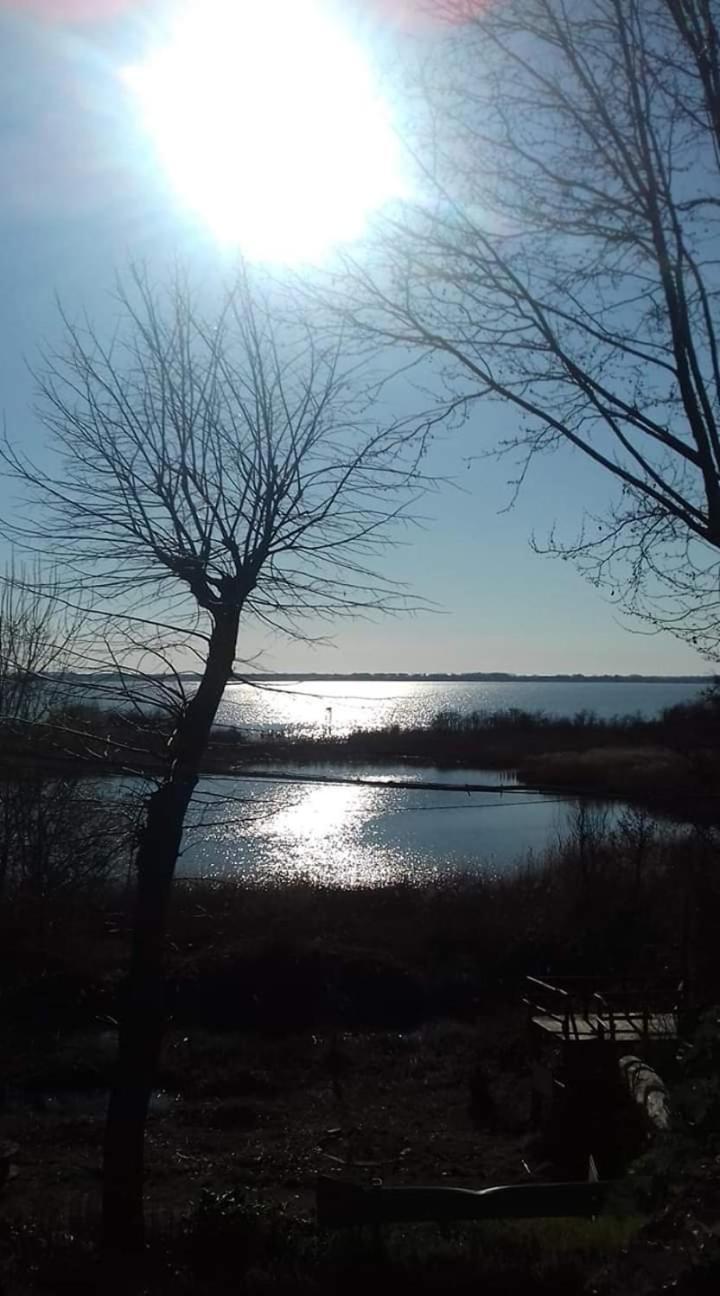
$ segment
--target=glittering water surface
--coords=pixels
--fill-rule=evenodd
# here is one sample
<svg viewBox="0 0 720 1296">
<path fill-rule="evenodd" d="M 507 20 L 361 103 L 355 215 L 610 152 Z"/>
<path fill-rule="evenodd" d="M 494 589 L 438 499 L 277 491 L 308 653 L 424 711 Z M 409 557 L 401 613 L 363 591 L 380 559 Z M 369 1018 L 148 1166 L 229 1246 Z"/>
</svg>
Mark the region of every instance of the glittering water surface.
<svg viewBox="0 0 720 1296">
<path fill-rule="evenodd" d="M 329 727 L 337 734 L 395 724 L 402 726 L 426 726 L 439 711 L 454 710 L 466 715 L 473 711 L 490 712 L 511 708 L 569 716 L 586 709 L 604 717 L 623 714 L 657 715 L 662 709 L 697 697 L 703 687 L 696 683 L 531 682 L 445 683 L 428 682 L 308 680 L 257 685 L 231 685 L 226 689 L 218 720 L 249 731 L 282 728 L 301 733 L 318 733 Z"/>
<path fill-rule="evenodd" d="M 447 783 L 445 788 L 372 786 L 357 782 L 359 771 L 351 770 L 347 782 L 285 781 L 215 777 L 201 781 L 194 813 L 201 825 L 187 832 L 179 873 L 214 878 L 233 874 L 268 883 L 299 878 L 341 885 L 382 884 L 401 879 L 427 881 L 469 870 L 504 870 L 526 855 L 541 852 L 566 831 L 568 801 L 527 792 L 505 790 L 496 771 L 410 771 L 410 778 Z M 460 773 L 463 783 L 497 783 L 497 791 L 472 792 L 460 791 Z M 364 777 L 398 777 L 398 770 L 363 768 Z"/>
<path fill-rule="evenodd" d="M 267 883 L 299 877 L 348 886 L 385 883 L 403 878 L 419 881 L 446 878 L 462 870 L 506 870 L 533 853 L 539 855 L 567 835 L 575 804 L 570 800 L 508 789 L 513 780 L 498 771 L 446 770 L 385 765 L 343 768 L 328 766 L 286 768 L 287 781 L 229 777 L 202 780 L 194 813 L 202 824 L 186 834 L 180 872 L 214 878 L 234 873 Z M 511 707 L 567 715 L 589 709 L 601 716 L 628 714 L 657 715 L 663 708 L 699 696 L 699 684 L 639 683 L 440 683 L 316 680 L 258 686 L 232 685 L 226 691 L 218 720 L 249 732 L 283 729 L 301 734 L 346 733 L 361 728 L 428 725 L 440 710 L 491 712 Z M 465 792 L 465 784 L 484 783 L 498 790 Z M 414 787 L 376 786 L 394 781 L 418 784 Z M 619 809 L 602 810 L 610 824 Z M 322 782 L 339 777 L 350 781 Z"/>
</svg>

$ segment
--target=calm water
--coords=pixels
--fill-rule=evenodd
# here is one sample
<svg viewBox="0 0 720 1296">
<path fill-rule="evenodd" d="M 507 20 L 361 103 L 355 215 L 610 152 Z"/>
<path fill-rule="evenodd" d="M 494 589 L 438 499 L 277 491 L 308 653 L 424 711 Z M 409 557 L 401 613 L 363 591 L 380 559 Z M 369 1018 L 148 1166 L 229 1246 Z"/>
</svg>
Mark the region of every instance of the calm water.
<svg viewBox="0 0 720 1296">
<path fill-rule="evenodd" d="M 191 812 L 195 823 L 185 835 L 179 874 L 215 878 L 235 874 L 267 884 L 300 877 L 342 885 L 382 884 L 403 878 L 426 881 L 469 870 L 503 871 L 532 855 L 538 856 L 568 835 L 576 804 L 570 799 L 511 789 L 513 781 L 497 771 L 354 765 L 345 769 L 334 765 L 284 769 L 285 779 L 217 777 L 202 780 Z M 585 709 L 602 716 L 635 713 L 650 717 L 670 705 L 697 697 L 701 686 L 684 684 L 424 683 L 313 681 L 258 687 L 236 684 L 227 688 L 219 720 L 249 731 L 283 728 L 310 735 L 331 728 L 337 734 L 365 727 L 428 724 L 439 710 L 493 711 L 511 707 L 569 715 Z M 623 808 L 598 809 L 610 826 Z M 465 784 L 490 784 L 490 791 L 465 791 Z M 395 779 L 414 786 L 389 786 Z"/>
<path fill-rule="evenodd" d="M 461 771 L 463 782 L 497 782 L 497 791 L 466 793 L 446 771 L 422 770 L 423 780 L 447 784 L 447 790 L 417 786 L 410 788 L 371 786 L 357 781 L 361 776 L 381 780 L 404 777 L 405 771 L 354 767 L 346 782 L 332 783 L 308 780 L 307 775 L 323 776 L 324 769 L 305 770 L 302 781 L 213 777 L 201 782 L 195 814 L 203 825 L 187 833 L 179 873 L 215 877 L 236 873 L 266 883 L 300 877 L 348 886 L 385 883 L 402 878 L 425 881 L 469 869 L 505 869 L 532 850 L 537 853 L 564 834 L 568 803 L 524 791 L 510 792 L 493 771 Z"/>
<path fill-rule="evenodd" d="M 299 876 L 343 885 L 380 884 L 405 877 L 419 881 L 443 878 L 462 870 L 504 870 L 553 846 L 568 834 L 576 803 L 570 800 L 509 789 L 508 780 L 496 771 L 415 769 L 402 766 L 354 766 L 344 771 L 336 766 L 286 768 L 287 780 L 230 777 L 205 779 L 200 786 L 195 816 L 202 824 L 186 834 L 180 873 L 213 877 L 236 873 L 266 884 Z M 636 713 L 651 717 L 668 706 L 697 697 L 701 685 L 659 683 L 452 683 L 308 681 L 259 687 L 233 684 L 226 692 L 219 721 L 250 731 L 283 728 L 310 735 L 331 728 L 340 734 L 364 727 L 428 724 L 439 710 L 492 711 L 513 707 L 564 715 L 591 709 L 601 716 Z M 497 791 L 465 792 L 467 783 L 489 783 Z M 362 778 L 381 784 L 399 779 L 415 787 L 369 786 Z M 603 811 L 611 824 L 622 807 Z M 341 776 L 347 781 L 323 782 L 324 778 Z"/>
<path fill-rule="evenodd" d="M 376 682 L 317 680 L 257 685 L 232 685 L 226 690 L 218 721 L 251 731 L 281 728 L 304 734 L 320 733 L 331 724 L 333 733 L 342 734 L 362 728 L 427 725 L 439 711 L 452 710 L 466 714 L 474 711 L 489 712 L 512 708 L 569 716 L 583 710 L 593 711 L 603 718 L 623 714 L 657 715 L 663 708 L 698 697 L 702 685 L 670 683 L 567 683 L 520 682 L 460 683 Z"/>
<path fill-rule="evenodd" d="M 214 777 L 201 781 L 193 814 L 199 825 L 186 834 L 179 875 L 217 878 L 234 874 L 266 884 L 299 878 L 351 887 L 364 884 L 379 885 L 402 879 L 420 882 L 448 878 L 461 871 L 503 871 L 558 844 L 570 833 L 577 806 L 572 799 L 545 796 L 517 788 L 496 771 L 474 770 L 451 771 L 355 765 L 351 768 L 316 766 L 281 779 Z M 612 827 L 624 806 L 594 806 L 588 812 Z M 465 791 L 465 783 L 493 784 L 491 791 Z M 407 778 L 414 787 L 381 786 L 390 780 Z M 324 782 L 330 774 L 345 781 Z"/>
</svg>

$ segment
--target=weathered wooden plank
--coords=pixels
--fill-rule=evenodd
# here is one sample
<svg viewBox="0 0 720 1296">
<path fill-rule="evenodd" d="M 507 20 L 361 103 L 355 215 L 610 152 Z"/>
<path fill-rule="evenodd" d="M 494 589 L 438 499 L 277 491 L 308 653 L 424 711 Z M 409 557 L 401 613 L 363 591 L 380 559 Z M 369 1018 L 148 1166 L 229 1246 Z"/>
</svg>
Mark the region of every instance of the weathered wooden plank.
<svg viewBox="0 0 720 1296">
<path fill-rule="evenodd" d="M 317 1182 L 317 1223 L 324 1227 L 340 1227 L 363 1223 L 415 1222 L 463 1220 L 591 1217 L 604 1211 L 612 1185 L 608 1182 L 525 1184 L 493 1187 L 477 1190 L 454 1187 L 401 1187 L 361 1186 L 321 1176 Z"/>
<path fill-rule="evenodd" d="M 648 1015 L 646 1021 L 641 1014 L 628 1014 L 622 1017 L 614 1016 L 612 1034 L 608 1021 L 599 1014 L 590 1012 L 585 1016 L 578 1016 L 573 1019 L 572 1041 L 585 1042 L 603 1038 L 625 1043 L 639 1042 L 644 1039 L 677 1038 L 678 1026 L 676 1015 L 671 1013 Z M 552 1035 L 567 1036 L 563 1020 L 545 1011 L 532 1016 L 532 1025 Z M 632 1020 L 635 1016 L 640 1017 L 638 1021 Z"/>
<path fill-rule="evenodd" d="M 571 997 L 568 991 L 564 989 L 551 984 L 531 975 L 527 975 L 526 979 L 528 983 L 566 999 Z"/>
</svg>

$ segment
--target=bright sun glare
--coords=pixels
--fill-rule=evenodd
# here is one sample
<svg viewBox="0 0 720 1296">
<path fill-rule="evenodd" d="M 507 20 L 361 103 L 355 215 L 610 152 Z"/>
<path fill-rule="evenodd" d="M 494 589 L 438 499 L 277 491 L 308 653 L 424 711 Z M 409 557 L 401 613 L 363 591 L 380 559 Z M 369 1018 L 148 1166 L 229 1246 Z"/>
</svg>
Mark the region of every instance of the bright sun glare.
<svg viewBox="0 0 720 1296">
<path fill-rule="evenodd" d="M 399 146 L 367 52 L 340 23 L 336 4 L 322 0 L 191 0 L 177 23 L 169 43 L 126 72 L 163 165 L 180 198 L 200 215 L 222 242 L 238 245 L 249 257 L 292 263 L 318 258 L 335 245 L 361 236 L 369 215 L 401 192 Z"/>
</svg>

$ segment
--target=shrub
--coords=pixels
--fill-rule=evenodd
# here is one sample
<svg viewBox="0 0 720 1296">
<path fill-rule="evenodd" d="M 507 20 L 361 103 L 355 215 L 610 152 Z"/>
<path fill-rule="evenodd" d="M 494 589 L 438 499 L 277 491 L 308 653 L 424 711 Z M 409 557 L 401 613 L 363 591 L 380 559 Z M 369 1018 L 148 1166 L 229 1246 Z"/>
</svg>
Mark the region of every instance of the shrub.
<svg viewBox="0 0 720 1296">
<path fill-rule="evenodd" d="M 134 822 L 132 804 L 129 800 L 113 799 L 106 787 L 74 777 L 44 778 L 38 775 L 0 782 L 0 890 L 7 895 L 20 894 L 46 897 L 106 879 L 125 863 Z"/>
</svg>

